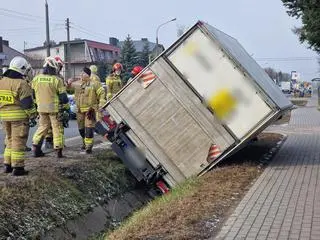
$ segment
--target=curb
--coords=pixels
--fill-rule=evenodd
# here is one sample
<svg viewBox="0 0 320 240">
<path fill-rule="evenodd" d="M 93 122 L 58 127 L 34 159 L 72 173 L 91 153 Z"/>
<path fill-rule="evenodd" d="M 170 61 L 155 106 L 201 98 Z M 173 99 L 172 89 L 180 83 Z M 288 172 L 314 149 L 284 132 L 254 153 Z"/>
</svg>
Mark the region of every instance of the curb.
<svg viewBox="0 0 320 240">
<path fill-rule="evenodd" d="M 277 132 L 274 132 L 274 133 L 282 135 L 282 139 L 279 141 L 278 141 L 276 146 L 272 148 L 259 159 L 258 162 L 259 162 L 261 167 L 265 165 L 266 165 L 271 162 L 271 161 L 277 153 L 287 139 L 288 135 L 281 133 Z M 267 133 L 271 133 L 273 132 L 269 132 Z"/>
</svg>

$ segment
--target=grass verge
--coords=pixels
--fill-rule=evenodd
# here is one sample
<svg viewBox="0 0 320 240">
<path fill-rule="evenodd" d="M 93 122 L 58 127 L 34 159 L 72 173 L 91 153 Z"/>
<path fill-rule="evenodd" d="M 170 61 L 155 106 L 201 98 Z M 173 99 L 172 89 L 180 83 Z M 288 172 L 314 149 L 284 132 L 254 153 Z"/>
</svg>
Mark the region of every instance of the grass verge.
<svg viewBox="0 0 320 240">
<path fill-rule="evenodd" d="M 297 106 L 304 106 L 308 103 L 308 99 L 306 98 L 293 98 L 289 100 L 293 103 L 291 104 L 293 104 Z"/>
<path fill-rule="evenodd" d="M 114 153 L 108 150 L 89 158 L 83 157 L 81 159 L 67 158 L 60 162 L 54 157 L 48 156 L 40 160 L 36 159 L 30 159 L 27 164 L 32 164 L 32 169 L 28 176 L 18 177 L 14 177 L 4 174 L 0 174 L 0 239 L 39 239 L 48 231 L 64 225 L 68 220 L 75 219 L 88 212 L 96 205 L 122 193 L 134 187 L 132 179 L 126 174 L 126 170 L 122 163 L 118 160 Z"/>
<path fill-rule="evenodd" d="M 257 142 L 240 151 L 230 159 L 225 160 L 226 164 L 222 164 L 217 168 L 201 177 L 193 178 L 178 186 L 169 193 L 151 202 L 144 208 L 136 212 L 128 219 L 116 230 L 107 234 L 105 239 L 116 240 L 137 239 L 205 239 L 214 236 L 237 204 L 242 198 L 253 182 L 262 172 L 261 165 L 259 161 L 266 152 L 275 146 L 283 137 L 279 134 L 273 134 L 269 133 L 260 135 Z"/>
</svg>

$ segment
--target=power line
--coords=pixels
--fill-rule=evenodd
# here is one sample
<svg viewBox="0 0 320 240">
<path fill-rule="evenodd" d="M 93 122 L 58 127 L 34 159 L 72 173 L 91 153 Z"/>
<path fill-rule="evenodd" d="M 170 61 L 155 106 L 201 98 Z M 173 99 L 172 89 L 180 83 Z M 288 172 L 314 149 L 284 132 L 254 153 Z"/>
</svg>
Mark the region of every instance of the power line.
<svg viewBox="0 0 320 240">
<path fill-rule="evenodd" d="M 23 31 L 38 30 L 41 30 L 41 28 L 37 27 L 32 27 L 28 28 L 19 28 L 5 29 L 0 29 L 0 31 L 6 31 L 11 32 L 20 31 L 18 32 Z"/>
<path fill-rule="evenodd" d="M 1 8 L 0 9 L 0 16 L 8 17 L 13 18 L 16 20 L 20 20 L 32 22 L 39 23 L 44 23 L 45 21 L 44 17 L 29 15 L 31 14 L 27 14 L 16 12 L 17 11 L 8 10 Z M 57 22 L 61 23 L 62 20 L 55 20 L 51 19 L 50 22 Z M 7 11 L 4 11 L 5 10 Z"/>
<path fill-rule="evenodd" d="M 267 57 L 265 58 L 255 58 L 256 61 L 306 61 L 317 60 L 320 58 L 314 57 Z"/>
<path fill-rule="evenodd" d="M 72 23 L 70 24 L 74 26 L 71 26 L 73 28 L 79 30 L 77 31 L 82 31 L 82 32 L 87 34 L 90 35 L 90 34 L 94 36 L 100 36 L 98 37 L 106 39 L 107 37 L 106 35 L 101 33 L 95 32 L 86 28 L 83 27 L 77 24 L 70 22 Z"/>
<path fill-rule="evenodd" d="M 32 18 L 35 19 L 42 19 L 40 20 L 44 21 L 44 17 L 40 16 L 33 15 L 26 13 L 16 11 L 8 9 L 2 8 L 0 8 L 0 10 L 6 12 L 11 15 L 13 16 L 15 15 L 19 16 L 19 15 L 26 18 L 26 17 L 32 19 Z M 63 20 L 57 19 L 51 19 L 51 21 L 59 22 L 63 22 Z"/>
<path fill-rule="evenodd" d="M 34 22 L 44 22 L 44 20 L 35 19 L 21 16 L 9 14 L 7 13 L 0 12 L 1 17 L 2 16 L 9 17 L 21 20 L 29 21 Z"/>
<path fill-rule="evenodd" d="M 73 26 L 69 28 L 71 28 L 74 29 L 79 32 L 86 34 L 86 35 L 100 39 L 103 39 L 105 42 L 106 38 L 107 37 L 102 37 L 98 35 L 93 34 L 89 32 L 82 30 L 76 27 Z"/>
</svg>

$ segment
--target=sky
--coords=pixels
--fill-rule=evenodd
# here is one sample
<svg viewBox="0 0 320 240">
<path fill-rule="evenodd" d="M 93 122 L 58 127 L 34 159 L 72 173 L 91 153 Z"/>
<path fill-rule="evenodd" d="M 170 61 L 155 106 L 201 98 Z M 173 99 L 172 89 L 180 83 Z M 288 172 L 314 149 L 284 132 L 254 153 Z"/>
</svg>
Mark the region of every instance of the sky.
<svg viewBox="0 0 320 240">
<path fill-rule="evenodd" d="M 103 42 L 108 42 L 109 37 L 116 37 L 120 40 L 124 40 L 129 33 L 133 40 L 138 40 L 145 37 L 154 42 L 156 38 L 156 30 L 159 25 L 173 18 L 177 18 L 175 22 L 170 22 L 159 29 L 159 42 L 168 48 L 177 38 L 177 29 L 182 26 L 187 28 L 193 26 L 199 19 L 206 22 L 237 39 L 252 57 L 264 68 L 269 67 L 286 72 L 297 71 L 303 80 L 309 81 L 315 77 L 320 77 L 320 67 L 317 61 L 317 54 L 309 49 L 306 44 L 300 44 L 297 36 L 291 32 L 293 28 L 301 25 L 299 20 L 289 17 L 280 0 L 201 0 L 195 1 L 171 0 L 154 1 L 138 0 L 134 1 L 126 0 L 117 1 L 101 0 L 48 0 L 50 21 L 50 39 L 57 42 L 66 40 L 65 18 L 69 18 L 71 23 L 71 39 L 82 38 Z M 29 48 L 40 46 L 45 40 L 45 0 L 1 0 L 0 11 L 0 36 L 9 41 L 10 46 L 22 52 L 24 47 Z"/>
</svg>

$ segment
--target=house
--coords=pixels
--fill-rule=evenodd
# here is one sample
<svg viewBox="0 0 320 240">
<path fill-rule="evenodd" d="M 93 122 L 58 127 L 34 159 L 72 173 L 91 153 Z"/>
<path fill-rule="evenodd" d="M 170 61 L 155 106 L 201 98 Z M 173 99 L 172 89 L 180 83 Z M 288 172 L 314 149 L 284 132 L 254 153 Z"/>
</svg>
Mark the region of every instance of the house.
<svg viewBox="0 0 320 240">
<path fill-rule="evenodd" d="M 22 53 L 14 49 L 9 46 L 9 41 L 7 40 L 3 40 L 2 36 L 1 38 L 0 36 L 0 70 L 2 70 L 4 68 L 8 68 L 11 61 L 14 57 L 19 56 L 26 58 L 31 64 L 32 62 L 32 60 Z"/>
<path fill-rule="evenodd" d="M 83 67 L 100 62 L 112 63 L 114 61 L 119 59 L 120 55 L 120 48 L 117 46 L 118 42 L 116 38 L 110 38 L 109 40 L 110 44 L 94 41 L 86 39 L 75 39 L 70 42 L 70 76 L 67 75 L 63 68 L 63 74 L 66 78 L 78 76 L 82 72 Z M 67 51 L 67 41 L 63 41 L 57 44 L 52 44 L 50 48 L 50 56 L 60 56 L 63 61 L 67 63 L 66 55 Z M 25 49 L 24 52 L 27 56 L 37 60 L 44 60 L 47 55 L 47 49 L 44 45 L 36 48 Z"/>
</svg>

